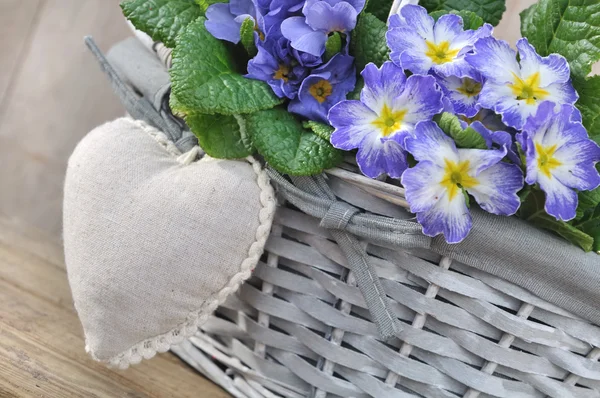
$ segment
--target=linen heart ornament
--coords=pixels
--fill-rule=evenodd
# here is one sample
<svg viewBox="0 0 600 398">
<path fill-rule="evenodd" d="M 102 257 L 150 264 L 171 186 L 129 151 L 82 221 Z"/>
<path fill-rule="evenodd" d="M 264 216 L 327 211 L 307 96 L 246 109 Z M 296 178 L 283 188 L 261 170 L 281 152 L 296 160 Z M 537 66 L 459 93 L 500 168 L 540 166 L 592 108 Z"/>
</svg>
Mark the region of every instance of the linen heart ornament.
<svg viewBox="0 0 600 398">
<path fill-rule="evenodd" d="M 206 157 L 196 162 L 181 154 L 165 135 L 140 121 L 123 118 L 96 128 L 81 141 L 69 160 L 65 186 L 64 209 L 64 234 L 65 256 L 74 302 L 85 332 L 87 350 L 94 358 L 122 368 L 168 350 L 171 346 L 192 335 L 214 310 L 250 276 L 262 253 L 270 230 L 276 206 L 273 189 L 259 163 L 250 158 L 246 161 L 218 160 Z"/>
</svg>

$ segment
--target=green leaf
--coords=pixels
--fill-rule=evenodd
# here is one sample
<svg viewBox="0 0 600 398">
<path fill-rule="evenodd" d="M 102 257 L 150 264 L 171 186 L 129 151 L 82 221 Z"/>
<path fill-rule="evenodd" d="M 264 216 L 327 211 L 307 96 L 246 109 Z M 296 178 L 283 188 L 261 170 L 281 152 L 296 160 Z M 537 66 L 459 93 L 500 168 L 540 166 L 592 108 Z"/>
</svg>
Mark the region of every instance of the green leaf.
<svg viewBox="0 0 600 398">
<path fill-rule="evenodd" d="M 475 30 L 484 25 L 484 20 L 478 15 L 471 11 L 465 10 L 458 11 L 454 10 L 449 11 L 447 10 L 440 10 L 431 13 L 430 15 L 437 21 L 442 15 L 451 14 L 459 15 L 463 20 L 463 25 L 465 30 Z"/>
<path fill-rule="evenodd" d="M 303 127 L 311 130 L 318 136 L 329 142 L 332 132 L 333 134 L 334 128 L 327 124 L 322 123 L 314 121 L 307 121 L 303 123 Z"/>
<path fill-rule="evenodd" d="M 246 18 L 242 23 L 240 29 L 240 34 L 241 42 L 246 51 L 250 57 L 254 57 L 257 53 L 257 49 L 254 41 L 255 21 L 251 18 Z"/>
<path fill-rule="evenodd" d="M 583 219 L 576 223 L 576 227 L 583 232 L 592 237 L 594 241 L 591 250 L 598 252 L 600 251 L 600 205 L 598 205 L 594 208 L 592 208 L 585 212 L 585 215 Z"/>
<path fill-rule="evenodd" d="M 364 12 L 372 14 L 383 22 L 387 22 L 388 17 L 392 6 L 393 0 L 368 0 Z"/>
<path fill-rule="evenodd" d="M 172 102 L 172 109 L 179 114 L 197 113 L 208 114 L 220 113 L 229 115 L 251 113 L 276 106 L 282 102 L 265 82 L 245 78 L 237 71 L 235 59 L 225 43 L 213 37 L 204 26 L 205 18 L 201 17 L 186 28 L 184 32 L 179 36 L 176 47 L 173 52 L 173 63 L 170 73 L 172 85 L 172 96 L 176 97 Z"/>
<path fill-rule="evenodd" d="M 477 131 L 470 127 L 463 129 L 461 124 L 457 116 L 447 112 L 443 112 L 436 120 L 441 129 L 448 135 L 453 138 L 459 148 L 464 148 L 487 149 L 487 146 L 484 139 Z"/>
<path fill-rule="evenodd" d="M 200 7 L 203 13 L 205 13 L 209 6 L 213 4 L 222 3 L 226 3 L 229 1 L 225 0 L 196 0 L 196 2 Z"/>
<path fill-rule="evenodd" d="M 532 223 L 538 227 L 552 231 L 556 233 L 565 239 L 587 251 L 592 251 L 594 243 L 594 238 L 576 227 L 565 222 L 557 220 L 553 217 L 547 214 L 544 209 L 545 201 L 545 195 L 541 190 L 534 189 L 527 197 L 526 201 L 522 205 L 519 211 L 519 216 L 527 221 Z"/>
<path fill-rule="evenodd" d="M 498 24 L 506 8 L 505 0 L 421 0 L 419 4 L 426 8 L 429 13 L 441 10 L 454 11 L 471 11 L 480 17 L 485 21 L 495 26 Z"/>
<path fill-rule="evenodd" d="M 247 127 L 253 142 L 258 151 L 272 167 L 283 173 L 291 175 L 313 175 L 335 166 L 343 160 L 342 152 L 332 147 L 330 143 L 322 138 L 304 129 L 298 120 L 284 109 L 277 108 L 250 114 L 247 119 Z"/>
<path fill-rule="evenodd" d="M 591 139 L 600 144 L 600 76 L 593 76 L 586 79 L 585 78 L 577 77 L 573 79 L 573 84 L 580 96 L 576 106 L 582 112 L 583 123 L 586 128 Z"/>
<path fill-rule="evenodd" d="M 329 36 L 326 42 L 325 48 L 324 59 L 325 62 L 331 59 L 335 54 L 339 53 L 342 47 L 342 40 L 341 36 L 339 32 L 335 32 L 330 36 Z"/>
<path fill-rule="evenodd" d="M 574 76 L 583 77 L 587 76 L 591 71 L 592 64 L 600 59 L 600 2 L 587 0 L 540 0 L 537 4 L 524 11 L 521 15 L 521 30 L 523 37 L 527 37 L 529 41 L 541 56 L 546 56 L 552 53 L 557 53 L 562 55 L 568 60 L 571 67 L 571 71 Z"/>
<path fill-rule="evenodd" d="M 355 61 L 356 67 L 359 72 L 363 70 L 366 64 L 372 62 L 379 66 L 389 59 L 389 49 L 388 49 L 385 35 L 387 31 L 387 25 L 372 14 L 363 12 L 359 17 L 356 27 L 352 33 L 352 38 L 351 43 L 352 49 L 352 53 L 355 57 Z"/>
<path fill-rule="evenodd" d="M 121 3 L 121 7 L 126 18 L 130 20 L 135 27 L 151 36 L 153 40 L 163 42 L 168 48 L 174 48 L 176 43 L 175 39 L 188 25 L 199 17 L 203 15 L 203 11 L 194 0 L 129 0 Z"/>
<path fill-rule="evenodd" d="M 223 158 L 227 159 L 244 158 L 252 154 L 254 151 L 249 135 L 247 134 L 245 120 L 241 115 L 209 115 L 193 113 L 185 116 L 185 121 L 197 138 L 200 146 L 209 156 L 216 158 Z"/>
</svg>

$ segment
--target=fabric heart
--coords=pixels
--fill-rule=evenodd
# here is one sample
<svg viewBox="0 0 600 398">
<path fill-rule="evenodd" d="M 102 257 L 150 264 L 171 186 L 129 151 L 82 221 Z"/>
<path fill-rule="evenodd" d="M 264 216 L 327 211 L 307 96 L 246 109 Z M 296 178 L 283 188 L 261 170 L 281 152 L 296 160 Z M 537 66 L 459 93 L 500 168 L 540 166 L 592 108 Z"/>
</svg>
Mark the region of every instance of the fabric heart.
<svg viewBox="0 0 600 398">
<path fill-rule="evenodd" d="M 97 128 L 82 140 L 70 158 L 65 183 L 64 214 L 64 237 L 66 264 L 75 304 L 86 335 L 86 349 L 94 358 L 122 368 L 163 351 L 196 332 L 198 326 L 248 277 L 260 258 L 269 233 L 276 205 L 273 189 L 259 163 L 250 158 L 246 161 L 225 161 L 206 157 L 192 163 L 162 133 L 139 121 L 123 118 Z"/>
</svg>

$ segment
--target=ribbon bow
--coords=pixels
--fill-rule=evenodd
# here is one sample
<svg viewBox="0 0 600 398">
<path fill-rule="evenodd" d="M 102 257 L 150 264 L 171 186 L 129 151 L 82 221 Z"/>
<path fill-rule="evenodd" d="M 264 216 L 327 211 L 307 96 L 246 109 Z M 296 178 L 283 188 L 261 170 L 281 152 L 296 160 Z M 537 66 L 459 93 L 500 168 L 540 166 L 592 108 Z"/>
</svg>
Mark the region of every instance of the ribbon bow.
<svg viewBox="0 0 600 398">
<path fill-rule="evenodd" d="M 307 177 L 291 177 L 292 183 L 270 167 L 267 172 L 283 197 L 292 204 L 311 216 L 321 219 L 320 226 L 327 229 L 335 240 L 346 257 L 372 317 L 382 338 L 386 340 L 403 329 L 394 314 L 390 311 L 387 296 L 363 246 L 357 237 L 363 238 L 380 243 L 409 248 L 430 248 L 431 238 L 423 235 L 418 223 L 365 213 L 343 201 L 338 200 L 322 175 Z"/>
</svg>

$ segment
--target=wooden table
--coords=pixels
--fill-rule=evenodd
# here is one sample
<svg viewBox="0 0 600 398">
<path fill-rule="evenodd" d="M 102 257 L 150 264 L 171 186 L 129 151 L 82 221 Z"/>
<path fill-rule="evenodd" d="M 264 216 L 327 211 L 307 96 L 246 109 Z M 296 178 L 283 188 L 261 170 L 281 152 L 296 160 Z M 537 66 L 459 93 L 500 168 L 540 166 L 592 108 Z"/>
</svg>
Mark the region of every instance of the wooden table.
<svg viewBox="0 0 600 398">
<path fill-rule="evenodd" d="M 171 353 L 163 354 L 123 371 L 109 369 L 103 364 L 95 362 L 85 353 L 82 329 L 74 309 L 67 278 L 60 242 L 52 240 L 38 231 L 21 226 L 14 222 L 0 218 L 0 397 L 45 397 L 52 398 L 85 397 L 126 397 L 130 398 L 153 397 L 212 397 L 221 398 L 230 397 L 227 393 L 189 368 Z"/>
</svg>

